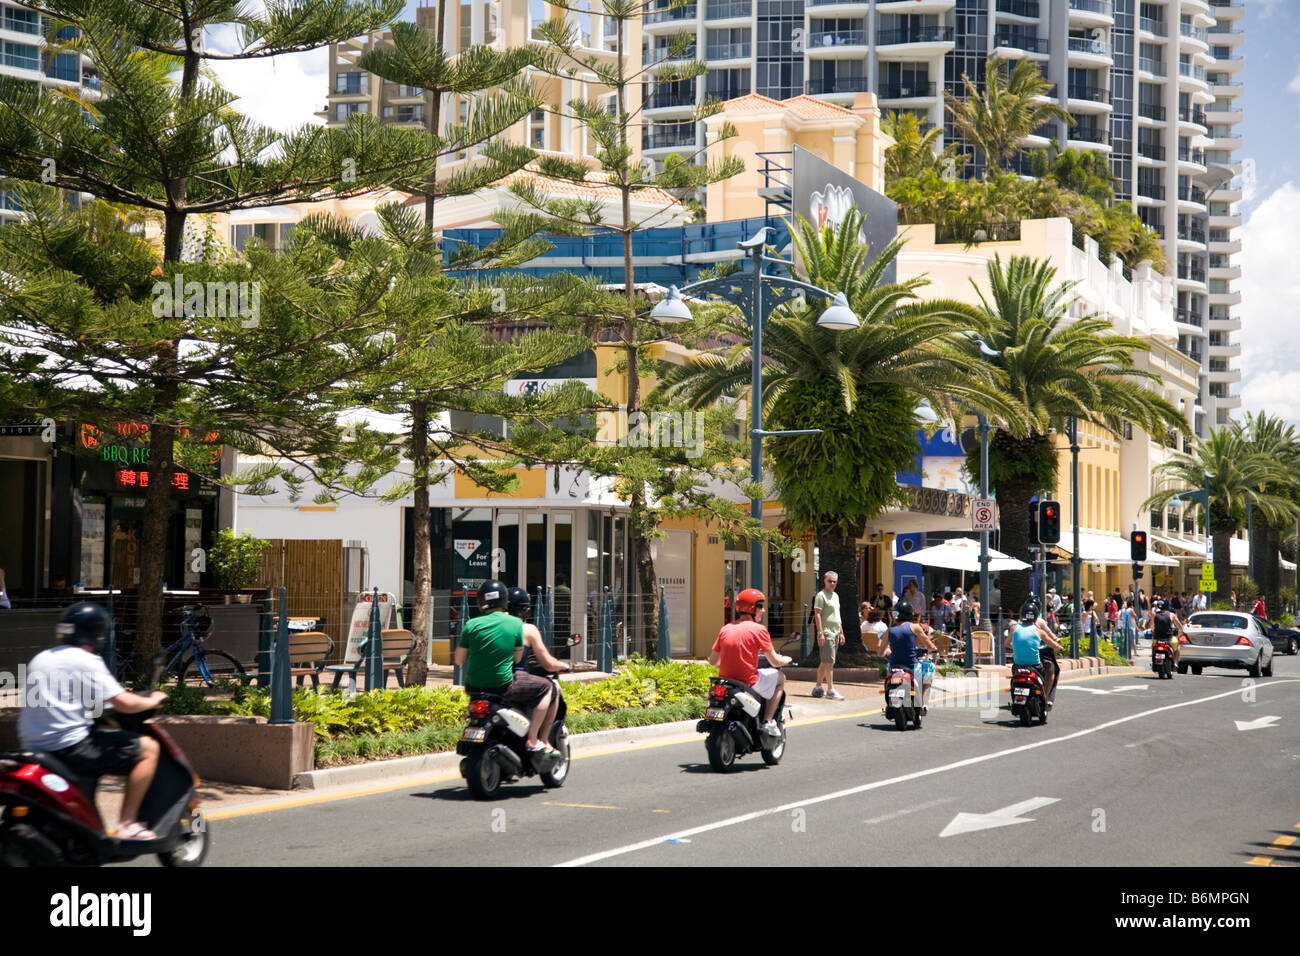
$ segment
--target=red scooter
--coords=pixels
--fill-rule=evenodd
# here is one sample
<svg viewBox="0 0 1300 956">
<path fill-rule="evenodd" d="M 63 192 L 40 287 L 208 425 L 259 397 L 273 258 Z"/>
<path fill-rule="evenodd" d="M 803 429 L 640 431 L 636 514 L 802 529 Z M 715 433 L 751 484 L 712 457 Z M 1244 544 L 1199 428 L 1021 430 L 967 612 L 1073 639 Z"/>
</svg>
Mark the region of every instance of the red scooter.
<svg viewBox="0 0 1300 956">
<path fill-rule="evenodd" d="M 1163 641 L 1154 641 L 1152 645 L 1152 670 L 1161 679 L 1172 679 L 1175 665 L 1175 652 L 1170 643 Z"/>
<path fill-rule="evenodd" d="M 93 798 L 98 779 L 79 776 L 57 758 L 48 754 L 29 752 L 0 753 L 0 867 L 43 866 L 98 866 L 155 854 L 167 867 L 195 867 L 202 864 L 209 849 L 209 832 L 195 792 L 200 780 L 179 747 L 161 727 L 144 722 L 157 714 L 157 709 L 130 715 L 117 715 L 113 720 L 119 728 L 154 738 L 161 746 L 157 770 L 140 806 L 139 819 L 160 836 L 153 840 L 120 840 L 107 834 Z"/>
<path fill-rule="evenodd" d="M 1043 693 L 1044 683 L 1038 671 L 1030 667 L 1013 665 L 1011 677 L 1011 713 L 1018 718 L 1022 726 L 1029 726 L 1032 720 L 1036 717 L 1041 725 L 1047 722 L 1047 703 Z"/>
</svg>

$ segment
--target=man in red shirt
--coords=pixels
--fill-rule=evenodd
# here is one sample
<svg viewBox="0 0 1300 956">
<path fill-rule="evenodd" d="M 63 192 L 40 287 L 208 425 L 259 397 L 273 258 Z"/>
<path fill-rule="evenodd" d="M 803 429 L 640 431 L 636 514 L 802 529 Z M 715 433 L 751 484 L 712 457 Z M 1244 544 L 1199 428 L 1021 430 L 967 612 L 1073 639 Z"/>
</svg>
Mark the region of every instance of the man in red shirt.
<svg viewBox="0 0 1300 956">
<path fill-rule="evenodd" d="M 740 681 L 754 688 L 755 692 L 766 699 L 763 732 L 775 735 L 780 732 L 774 721 L 785 680 L 782 672 L 777 669 L 791 663 L 791 658 L 776 653 L 767 629 L 761 622 L 765 612 L 765 596 L 761 591 L 751 588 L 742 591 L 736 598 L 737 619 L 732 623 L 724 625 L 713 647 L 708 663 L 718 667 L 720 678 Z M 759 653 L 765 654 L 773 667 L 758 669 Z"/>
</svg>

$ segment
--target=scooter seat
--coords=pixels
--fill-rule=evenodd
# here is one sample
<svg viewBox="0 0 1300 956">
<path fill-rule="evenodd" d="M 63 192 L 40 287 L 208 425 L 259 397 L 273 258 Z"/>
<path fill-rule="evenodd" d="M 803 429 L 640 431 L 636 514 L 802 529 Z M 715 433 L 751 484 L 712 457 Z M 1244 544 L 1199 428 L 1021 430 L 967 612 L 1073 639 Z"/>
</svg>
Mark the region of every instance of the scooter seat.
<svg viewBox="0 0 1300 956">
<path fill-rule="evenodd" d="M 64 778 L 85 795 L 93 795 L 99 777 L 84 775 L 73 770 L 65 763 L 50 752 L 17 752 L 0 754 L 2 758 L 14 760 L 20 763 L 35 763 L 48 771 Z"/>
</svg>

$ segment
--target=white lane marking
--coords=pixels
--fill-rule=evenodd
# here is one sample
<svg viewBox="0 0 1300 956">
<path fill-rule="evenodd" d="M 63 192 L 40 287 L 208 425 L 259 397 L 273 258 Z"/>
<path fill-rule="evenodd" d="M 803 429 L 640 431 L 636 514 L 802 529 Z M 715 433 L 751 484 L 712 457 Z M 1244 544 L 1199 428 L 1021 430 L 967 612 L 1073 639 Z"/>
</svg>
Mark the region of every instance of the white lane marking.
<svg viewBox="0 0 1300 956">
<path fill-rule="evenodd" d="M 1145 690 L 1150 689 L 1150 684 L 1136 684 L 1134 685 L 1126 685 L 1112 688 L 1112 692 L 1122 692 L 1138 690 Z"/>
<path fill-rule="evenodd" d="M 959 812 L 938 836 L 942 838 L 965 833 L 1034 821 L 1022 815 L 1059 801 L 1061 798 L 1034 797 L 985 814 Z"/>
<path fill-rule="evenodd" d="M 1170 735 L 1164 734 L 1159 734 L 1125 745 L 1126 748 L 1133 748 L 1137 747 L 1160 740 L 1165 739 Z"/>
<path fill-rule="evenodd" d="M 1241 694 L 1239 687 L 1230 691 L 1204 698 L 1164 706 L 1113 720 L 1060 737 L 1030 743 L 883 780 L 877 781 L 790 803 L 733 817 L 659 837 L 588 855 L 555 865 L 561 867 L 576 867 L 649 848 L 670 840 L 685 838 L 805 807 L 922 778 L 1083 737 L 1113 727 L 1161 713 Z M 1300 679 L 1284 679 L 1258 684 L 1259 689 L 1289 683 L 1300 683 Z"/>
<path fill-rule="evenodd" d="M 1234 721 L 1238 731 L 1243 731 L 1257 729 L 1262 729 L 1274 726 L 1276 722 L 1281 720 L 1281 716 L 1265 716 L 1253 721 Z"/>
<path fill-rule="evenodd" d="M 1110 695 L 1111 691 L 1102 689 L 1085 687 L 1062 683 L 1058 685 L 1061 689 L 1078 691 L 1098 695 Z"/>
<path fill-rule="evenodd" d="M 865 820 L 864 824 L 877 824 L 947 803 L 956 801 L 957 797 L 949 797 L 934 800 Z"/>
</svg>

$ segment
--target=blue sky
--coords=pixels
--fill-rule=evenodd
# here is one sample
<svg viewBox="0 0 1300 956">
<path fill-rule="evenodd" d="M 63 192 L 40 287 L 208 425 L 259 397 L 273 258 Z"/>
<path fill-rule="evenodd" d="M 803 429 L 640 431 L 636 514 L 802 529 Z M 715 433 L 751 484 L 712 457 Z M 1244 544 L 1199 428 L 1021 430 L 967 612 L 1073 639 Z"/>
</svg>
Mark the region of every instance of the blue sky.
<svg viewBox="0 0 1300 956">
<path fill-rule="evenodd" d="M 1267 410 L 1300 426 L 1300 227 L 1300 151 L 1293 146 L 1300 138 L 1300 0 L 1244 0 L 1245 62 L 1241 75 L 1247 92 L 1239 102 L 1245 113 L 1240 129 L 1245 144 L 1238 157 L 1252 165 L 1254 182 L 1245 179 L 1243 250 L 1236 260 L 1244 270 L 1236 286 L 1242 292 L 1243 327 L 1240 333 L 1242 382 L 1231 387 L 1243 396 L 1243 411 Z M 217 69 L 232 90 L 245 96 L 238 106 L 266 124 L 282 128 L 319 121 L 311 114 L 324 107 L 328 75 L 325 51 L 316 52 Z M 405 17 L 413 20 L 418 0 L 409 0 Z"/>
</svg>

